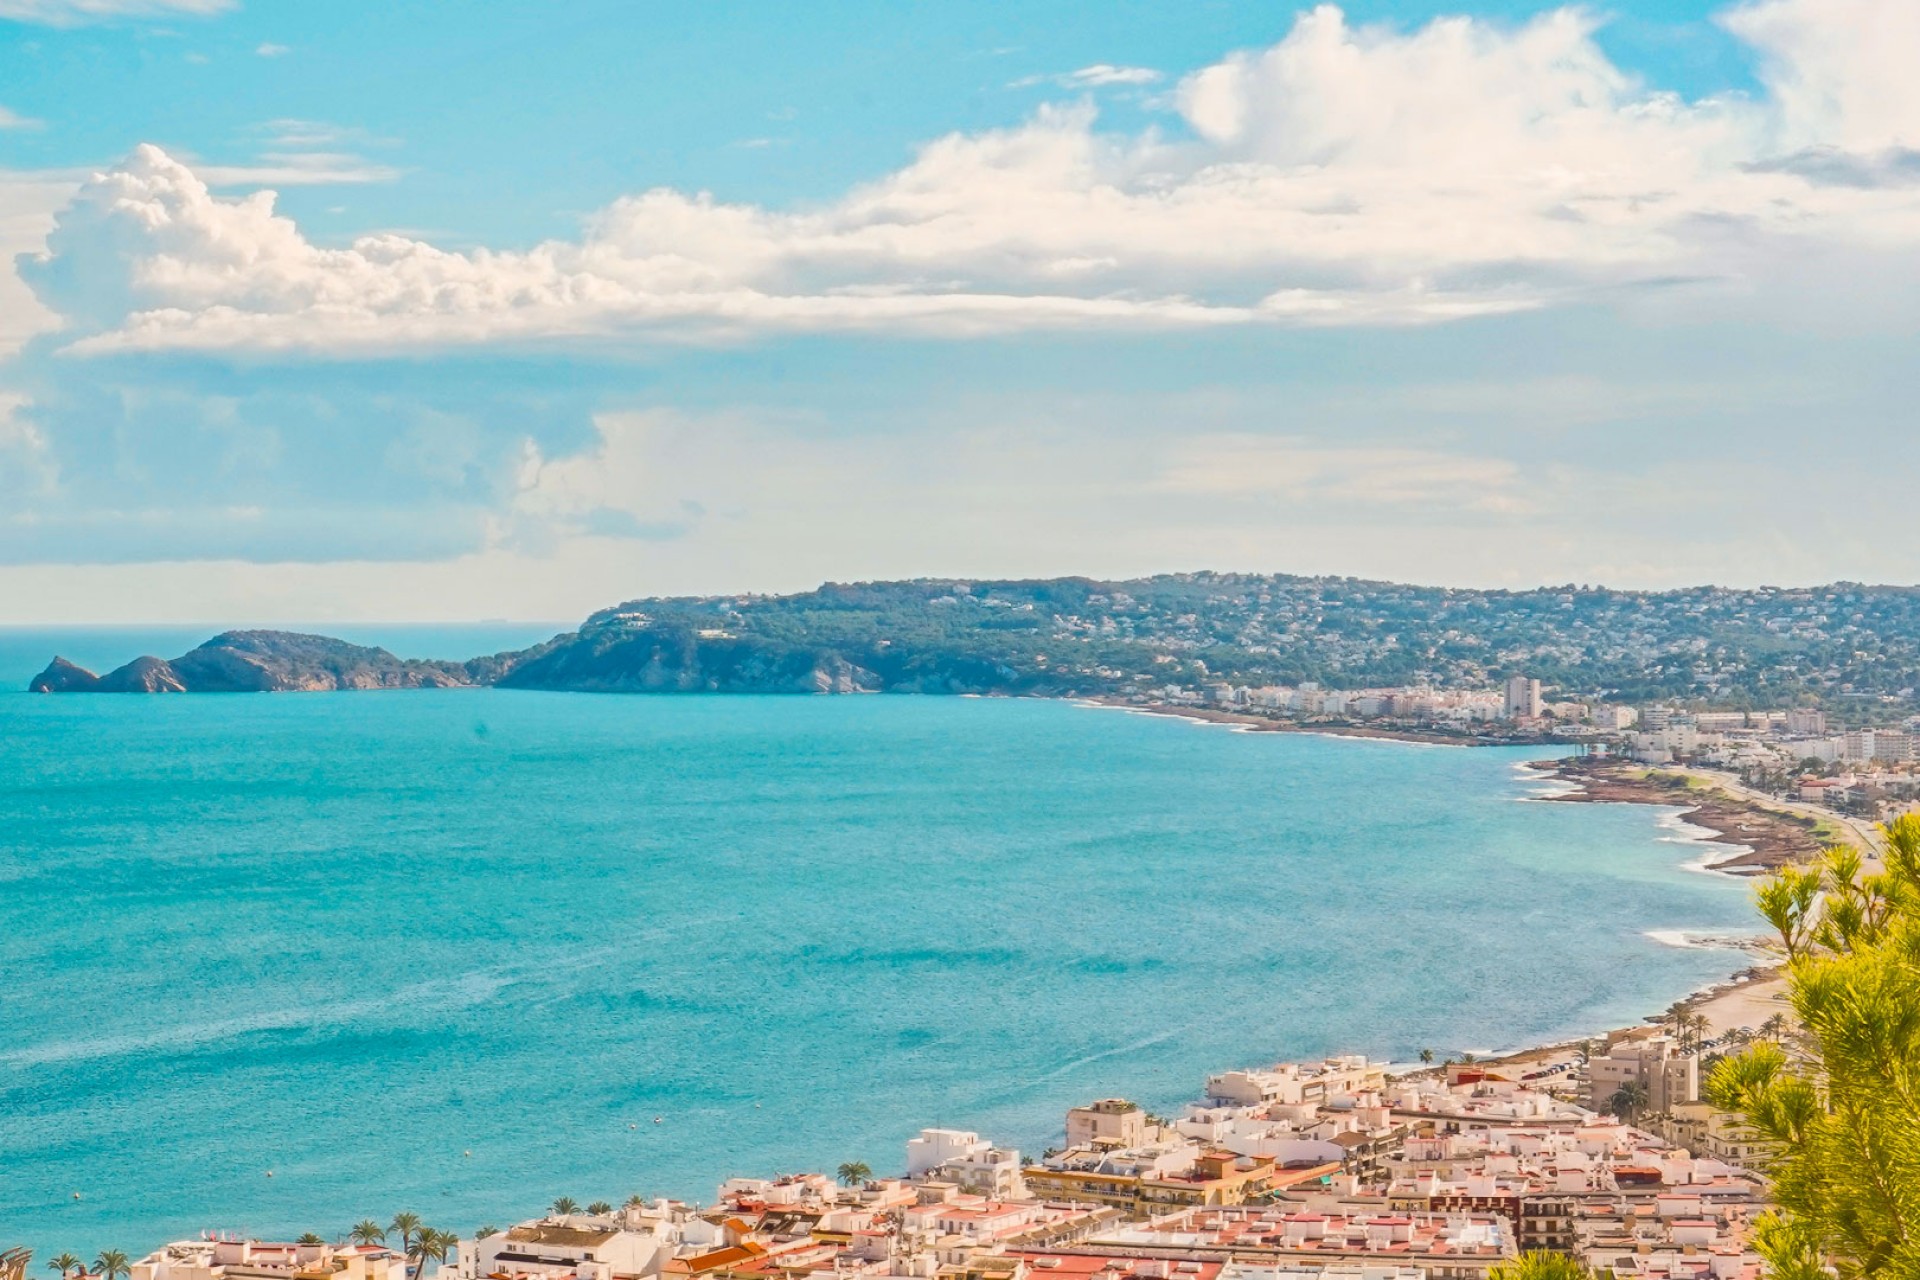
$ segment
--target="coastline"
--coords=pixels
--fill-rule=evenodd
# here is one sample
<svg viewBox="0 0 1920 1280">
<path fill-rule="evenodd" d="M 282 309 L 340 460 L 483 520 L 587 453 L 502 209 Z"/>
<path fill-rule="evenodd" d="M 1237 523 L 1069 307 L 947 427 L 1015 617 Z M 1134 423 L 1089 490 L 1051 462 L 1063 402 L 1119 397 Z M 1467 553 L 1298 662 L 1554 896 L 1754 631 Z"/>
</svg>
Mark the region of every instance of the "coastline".
<svg viewBox="0 0 1920 1280">
<path fill-rule="evenodd" d="M 1782 964 L 1764 963 L 1741 969 L 1723 982 L 1708 985 L 1670 1006 L 1705 1019 L 1707 1036 L 1716 1037 L 1737 1029 L 1756 1031 L 1775 1012 L 1791 1017 L 1791 1008 L 1787 1001 L 1788 984 Z M 1592 1036 L 1572 1038 L 1500 1053 L 1484 1060 L 1485 1065 L 1509 1067 L 1540 1066 L 1578 1055 L 1581 1046 L 1651 1034 L 1668 1011 L 1648 1015 L 1638 1024 L 1608 1029 Z"/>
<path fill-rule="evenodd" d="M 1818 818 L 1766 806 L 1751 798 L 1733 795 L 1713 784 L 1697 789 L 1686 774 L 1665 774 L 1609 756 L 1570 755 L 1521 763 L 1537 780 L 1564 783 L 1564 791 L 1532 797 L 1542 802 L 1621 803 L 1680 809 L 1676 819 L 1700 831 L 1696 840 L 1713 852 L 1692 867 L 1702 871 L 1753 879 L 1813 857 L 1824 847 Z M 1772 1013 L 1791 1012 L 1786 1004 L 1787 979 L 1774 949 L 1762 939 L 1745 940 L 1717 936 L 1703 944 L 1745 954 L 1749 961 L 1726 978 L 1697 989 L 1669 1006 L 1706 1019 L 1709 1036 L 1739 1029 L 1756 1030 Z M 1500 745 L 1571 745 L 1551 739 L 1517 742 L 1496 738 L 1330 724 L 1304 724 L 1256 714 L 1208 708 L 1135 703 L 1103 696 L 1075 699 L 1087 705 L 1222 725 L 1237 731 L 1299 733 L 1461 747 Z M 1662 1009 L 1631 1025 L 1608 1028 L 1596 1034 L 1521 1047 L 1483 1060 L 1490 1065 L 1530 1066 L 1573 1056 L 1584 1043 L 1649 1034 L 1668 1012 Z"/>
<path fill-rule="evenodd" d="M 1813 857 L 1825 847 L 1820 819 L 1762 805 L 1751 798 L 1736 796 L 1711 783 L 1696 786 L 1694 776 L 1675 772 L 1664 773 L 1609 757 L 1573 756 L 1529 763 L 1527 767 L 1569 786 L 1563 793 L 1538 797 L 1544 802 L 1645 804 L 1680 809 L 1679 820 L 1702 830 L 1701 843 L 1725 846 L 1728 856 L 1699 864 L 1702 870 L 1748 877 L 1762 876 Z"/>
<path fill-rule="evenodd" d="M 1111 695 L 1092 695 L 1070 699 L 1084 705 L 1228 726 L 1250 732 L 1302 733 L 1336 737 L 1380 740 L 1459 747 L 1494 746 L 1546 746 L 1571 745 L 1564 740 L 1549 738 L 1510 739 L 1484 735 L 1469 735 L 1409 729 L 1386 728 L 1335 722 L 1300 722 L 1248 712 L 1227 711 L 1214 708 L 1179 706 L 1162 703 L 1134 703 Z"/>
</svg>

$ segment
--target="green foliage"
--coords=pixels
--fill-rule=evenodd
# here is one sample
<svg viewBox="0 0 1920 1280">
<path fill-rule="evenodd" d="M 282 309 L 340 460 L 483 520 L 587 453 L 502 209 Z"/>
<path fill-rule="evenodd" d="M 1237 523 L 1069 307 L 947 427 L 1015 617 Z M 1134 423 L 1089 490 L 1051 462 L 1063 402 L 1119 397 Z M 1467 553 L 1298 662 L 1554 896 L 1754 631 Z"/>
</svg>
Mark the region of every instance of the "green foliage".
<svg viewBox="0 0 1920 1280">
<path fill-rule="evenodd" d="M 444 1262 L 458 1242 L 457 1236 L 428 1227 L 419 1227 L 406 1254 L 415 1265 L 413 1275 L 417 1278 L 424 1275 L 429 1262 Z"/>
<path fill-rule="evenodd" d="M 410 1212 L 401 1212 L 396 1214 L 386 1230 L 401 1235 L 401 1253 L 403 1257 L 411 1257 L 416 1237 L 425 1229 L 417 1215 Z"/>
<path fill-rule="evenodd" d="M 874 676 L 873 687 L 928 692 L 1123 692 L 1175 684 L 1293 684 L 1312 679 L 1331 689 L 1412 684 L 1485 685 L 1524 671 L 1553 686 L 1628 702 L 1671 699 L 1741 709 L 1845 700 L 1850 720 L 1898 720 L 1900 691 L 1920 685 L 1920 590 L 1838 585 L 1804 591 L 1701 589 L 1649 594 L 1567 586 L 1520 592 L 1433 588 L 1351 579 L 1201 572 L 1131 580 L 937 580 L 836 584 L 796 595 L 635 599 L 595 614 L 582 627 L 517 661 L 509 654 L 467 665 L 473 678 L 536 687 L 653 687 L 611 677 L 668 673 L 673 688 L 789 687 L 824 657 L 841 659 Z"/>
<path fill-rule="evenodd" d="M 1743 1116 L 1762 1141 L 1779 1211 L 1760 1222 L 1755 1240 L 1776 1278 L 1806 1280 L 1833 1272 L 1843 1279 L 1920 1274 L 1920 817 L 1906 815 L 1886 825 L 1885 871 L 1869 875 L 1857 850 L 1831 848 L 1817 867 L 1783 872 L 1758 891 L 1761 910 L 1789 950 L 1790 999 L 1800 1033 L 1762 1038 L 1715 1066 L 1706 1084 L 1709 1101 Z"/>
<path fill-rule="evenodd" d="M 1622 1084 L 1606 1101 L 1607 1109 L 1619 1118 L 1632 1122 L 1636 1121 L 1649 1102 L 1649 1094 L 1645 1085 L 1637 1081 L 1629 1080 Z"/>
<path fill-rule="evenodd" d="M 872 1170 L 865 1162 L 854 1161 L 840 1164 L 836 1175 L 843 1186 L 852 1187 L 862 1185 L 872 1177 Z"/>
<path fill-rule="evenodd" d="M 1593 1273 L 1575 1259 L 1564 1255 L 1542 1251 L 1530 1251 L 1515 1258 L 1495 1264 L 1489 1271 L 1487 1280 L 1593 1280 Z"/>
</svg>

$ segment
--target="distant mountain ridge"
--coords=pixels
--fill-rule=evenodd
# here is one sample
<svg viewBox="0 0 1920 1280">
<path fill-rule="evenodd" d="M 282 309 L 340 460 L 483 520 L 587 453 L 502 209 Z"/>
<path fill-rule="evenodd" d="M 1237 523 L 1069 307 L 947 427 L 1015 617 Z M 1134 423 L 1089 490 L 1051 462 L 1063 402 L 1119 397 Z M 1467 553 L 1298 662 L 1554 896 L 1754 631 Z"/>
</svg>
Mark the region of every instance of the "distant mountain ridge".
<svg viewBox="0 0 1920 1280">
<path fill-rule="evenodd" d="M 417 660 L 320 636 L 274 631 L 228 631 L 177 659 L 141 658 L 100 677 L 57 658 L 31 685 L 44 692 L 276 691 L 479 686 L 605 692 L 1124 694 L 1177 685 L 1318 683 L 1333 688 L 1423 684 L 1482 687 L 1519 673 L 1575 695 L 1633 700 L 1679 699 L 1730 707 L 1844 703 L 1898 709 L 1920 689 L 1920 588 L 1836 584 L 1813 588 L 1699 588 L 1655 593 L 1572 586 L 1506 591 L 1423 587 L 1345 578 L 1193 573 L 1123 581 L 938 579 L 827 585 L 805 593 L 638 599 L 595 613 L 576 630 L 528 649 L 461 661 Z"/>
</svg>

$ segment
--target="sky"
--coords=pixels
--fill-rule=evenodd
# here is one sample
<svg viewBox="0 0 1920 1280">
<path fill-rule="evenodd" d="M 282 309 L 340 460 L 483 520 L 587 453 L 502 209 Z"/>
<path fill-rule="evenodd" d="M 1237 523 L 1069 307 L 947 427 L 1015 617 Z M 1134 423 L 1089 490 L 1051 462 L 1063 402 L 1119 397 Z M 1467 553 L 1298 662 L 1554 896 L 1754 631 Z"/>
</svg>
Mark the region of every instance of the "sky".
<svg viewBox="0 0 1920 1280">
<path fill-rule="evenodd" d="M 1903 0 L 1623 0 L 1605 7 L 1379 0 L 1346 4 L 1077 2 L 501 0 L 0 0 L 0 623 L 566 620 L 635 595 L 805 590 L 821 582 L 917 576 L 1124 576 L 1193 569 L 1320 573 L 1482 586 L 1920 582 L 1908 486 L 1919 471 L 1920 303 L 1920 7 Z"/>
</svg>

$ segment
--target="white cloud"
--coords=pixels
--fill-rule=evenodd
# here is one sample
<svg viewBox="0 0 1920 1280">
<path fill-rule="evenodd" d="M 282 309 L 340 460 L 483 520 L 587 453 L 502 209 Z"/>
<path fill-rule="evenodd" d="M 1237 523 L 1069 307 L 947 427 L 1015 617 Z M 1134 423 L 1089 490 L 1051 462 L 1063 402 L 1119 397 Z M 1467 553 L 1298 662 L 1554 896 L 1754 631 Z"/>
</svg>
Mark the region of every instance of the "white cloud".
<svg viewBox="0 0 1920 1280">
<path fill-rule="evenodd" d="M 59 317 L 40 302 L 11 268 L 16 255 L 38 252 L 54 222 L 56 212 L 71 199 L 78 183 L 52 175 L 0 171 L 0 359 L 13 354 L 31 337 L 58 328 Z"/>
<path fill-rule="evenodd" d="M 3 106 L 0 106 L 0 130 L 37 129 L 43 127 L 44 122 L 34 118 L 23 116 Z"/>
<path fill-rule="evenodd" d="M 402 176 L 401 169 L 376 163 L 352 152 L 269 151 L 261 153 L 252 163 L 235 165 L 200 165 L 194 171 L 198 178 L 210 187 L 333 185 L 390 182 Z"/>
<path fill-rule="evenodd" d="M 1139 86 L 1158 82 L 1163 77 L 1159 71 L 1149 68 L 1103 64 L 1094 64 L 1069 73 L 1061 79 L 1071 87 Z"/>
<path fill-rule="evenodd" d="M 589 536 L 660 539 L 679 537 L 690 531 L 704 510 L 699 503 L 685 496 L 674 496 L 673 485 L 686 482 L 686 453 L 718 430 L 736 435 L 741 424 L 725 419 L 697 421 L 663 409 L 598 415 L 594 421 L 599 439 L 591 449 L 559 458 L 546 458 L 533 440 L 525 441 L 517 489 L 504 518 L 496 524 L 492 537 L 495 544 L 538 545 L 555 538 Z"/>
<path fill-rule="evenodd" d="M 18 412 L 28 404 L 24 397 L 14 393 L 0 392 L 0 493 L 10 504 L 52 493 L 57 487 L 58 473 L 49 442 L 41 431 Z"/>
<path fill-rule="evenodd" d="M 265 58 L 277 58 L 287 54 L 292 51 L 287 45 L 270 42 L 263 42 L 256 47 L 255 51 L 256 55 Z"/>
<path fill-rule="evenodd" d="M 1726 20 L 1765 54 L 1767 97 L 1690 101 L 1644 90 L 1605 58 L 1584 11 L 1554 11 L 1517 27 L 1447 17 L 1410 32 L 1350 25 L 1329 5 L 1301 15 L 1286 38 L 1266 50 L 1235 54 L 1182 80 L 1174 96 L 1193 141 L 1100 133 L 1092 106 L 1045 107 L 1021 127 L 938 138 L 905 167 L 819 208 L 788 213 L 665 189 L 621 199 L 592 218 L 581 237 L 510 252 L 452 252 L 401 234 L 367 236 L 340 250 L 316 247 L 265 193 L 225 200 L 207 187 L 249 181 L 374 181 L 391 173 L 341 153 L 278 156 L 279 165 L 194 171 L 150 146 L 85 187 L 29 275 L 58 309 L 87 320 L 74 351 L 172 347 L 377 351 L 479 342 L 699 340 L 777 330 L 863 330 L 960 335 L 1054 329 L 1430 323 L 1704 280 L 1737 282 L 1809 243 L 1909 252 L 1920 246 L 1920 184 L 1891 180 L 1920 115 L 1920 86 L 1887 51 L 1905 29 L 1869 0 L 1770 0 Z M 1093 66 L 1078 74 L 1112 77 L 1140 70 Z"/>
<path fill-rule="evenodd" d="M 1092 89 L 1129 86 L 1136 87 L 1157 83 L 1165 77 L 1156 69 L 1099 63 L 1058 75 L 1031 75 L 1022 77 L 1010 83 L 1008 88 L 1027 88 L 1045 84 L 1071 89 Z"/>
<path fill-rule="evenodd" d="M 237 8 L 237 0 L 0 0 L 0 19 L 62 26 L 128 17 L 207 16 Z"/>
<path fill-rule="evenodd" d="M 1760 76 L 1778 110 L 1779 141 L 1784 149 L 1824 145 L 1857 152 L 1920 147 L 1920 84 L 1913 72 L 1914 51 L 1920 48 L 1920 5 L 1898 0 L 1762 0 L 1734 9 L 1720 19 L 1725 27 L 1760 53 Z"/>
</svg>

